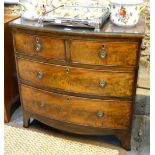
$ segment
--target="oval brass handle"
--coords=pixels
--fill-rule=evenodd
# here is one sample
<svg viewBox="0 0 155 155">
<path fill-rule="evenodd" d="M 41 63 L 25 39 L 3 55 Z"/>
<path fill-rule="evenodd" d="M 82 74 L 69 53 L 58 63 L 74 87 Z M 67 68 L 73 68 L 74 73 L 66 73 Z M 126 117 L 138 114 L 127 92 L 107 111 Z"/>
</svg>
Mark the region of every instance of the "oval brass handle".
<svg viewBox="0 0 155 155">
<path fill-rule="evenodd" d="M 68 67 L 66 67 L 66 73 L 68 74 L 70 70 L 70 68 Z"/>
<path fill-rule="evenodd" d="M 39 37 L 36 37 L 36 41 L 35 50 L 38 52 L 40 52 L 42 48 L 42 46 L 39 40 Z"/>
<path fill-rule="evenodd" d="M 105 59 L 107 55 L 107 51 L 106 53 L 105 49 L 103 49 L 99 52 L 99 56 L 101 59 Z"/>
<path fill-rule="evenodd" d="M 99 86 L 102 88 L 104 88 L 106 84 L 107 83 L 103 80 L 99 81 Z"/>
<path fill-rule="evenodd" d="M 37 72 L 36 76 L 38 77 L 36 78 L 42 79 L 44 75 L 44 73 L 42 72 Z"/>
<path fill-rule="evenodd" d="M 72 98 L 68 97 L 67 98 L 67 103 L 70 103 L 70 99 Z"/>
<path fill-rule="evenodd" d="M 97 113 L 97 116 L 101 118 L 104 117 L 104 112 L 100 111 Z"/>
<path fill-rule="evenodd" d="M 40 43 L 36 43 L 35 51 L 36 50 L 38 52 L 40 52 L 42 48 L 41 44 Z"/>
<path fill-rule="evenodd" d="M 45 103 L 41 101 L 39 104 L 39 105 L 41 108 L 45 107 Z"/>
</svg>

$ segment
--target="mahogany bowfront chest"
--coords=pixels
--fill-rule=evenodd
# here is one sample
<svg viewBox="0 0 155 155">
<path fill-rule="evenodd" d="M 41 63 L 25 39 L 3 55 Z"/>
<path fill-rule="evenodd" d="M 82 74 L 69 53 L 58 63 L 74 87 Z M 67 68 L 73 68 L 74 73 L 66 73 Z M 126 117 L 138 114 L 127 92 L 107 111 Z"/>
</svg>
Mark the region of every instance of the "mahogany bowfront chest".
<svg viewBox="0 0 155 155">
<path fill-rule="evenodd" d="M 22 103 L 23 115 L 23 123 L 24 127 L 28 127 L 30 117 L 34 118 L 52 127 L 77 134 L 94 135 L 114 135 L 119 138 L 121 144 L 125 149 L 130 150 L 130 143 L 132 123 L 132 117 L 135 101 L 138 72 L 140 52 L 141 43 L 144 36 L 144 21 L 141 19 L 138 25 L 132 28 L 125 28 L 114 26 L 109 20 L 99 32 L 95 32 L 91 30 L 63 28 L 59 27 L 42 27 L 36 22 L 28 21 L 21 19 L 17 19 L 11 23 L 13 34 L 14 48 L 20 93 L 20 98 Z"/>
</svg>

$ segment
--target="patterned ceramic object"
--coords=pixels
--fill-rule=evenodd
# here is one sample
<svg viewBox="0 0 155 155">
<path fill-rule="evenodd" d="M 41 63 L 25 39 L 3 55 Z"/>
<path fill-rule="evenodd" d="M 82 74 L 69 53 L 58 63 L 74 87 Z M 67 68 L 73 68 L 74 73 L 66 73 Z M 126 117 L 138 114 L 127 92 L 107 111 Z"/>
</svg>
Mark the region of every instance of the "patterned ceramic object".
<svg viewBox="0 0 155 155">
<path fill-rule="evenodd" d="M 48 12 L 49 8 L 49 7 L 47 8 L 45 4 L 47 3 L 43 3 L 43 0 L 39 0 L 41 1 L 24 2 L 22 3 L 20 2 L 18 3 L 21 8 L 21 17 L 25 19 L 32 20 L 37 20 L 41 15 L 46 13 L 46 8 Z"/>
<path fill-rule="evenodd" d="M 140 15 L 140 12 L 145 8 L 145 4 L 144 2 L 134 3 L 136 2 L 132 3 L 125 3 L 125 2 L 121 4 L 122 3 L 115 2 L 111 0 L 110 3 L 111 16 L 110 18 L 113 23 L 119 26 L 127 26 L 127 27 L 136 25 L 138 23 Z"/>
</svg>

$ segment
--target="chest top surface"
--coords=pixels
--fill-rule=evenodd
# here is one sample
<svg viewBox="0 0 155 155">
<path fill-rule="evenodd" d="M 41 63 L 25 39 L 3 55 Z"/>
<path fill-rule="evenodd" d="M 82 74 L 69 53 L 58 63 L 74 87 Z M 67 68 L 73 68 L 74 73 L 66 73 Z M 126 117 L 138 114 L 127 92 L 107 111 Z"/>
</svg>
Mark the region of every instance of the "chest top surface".
<svg viewBox="0 0 155 155">
<path fill-rule="evenodd" d="M 104 24 L 100 30 L 100 32 L 96 32 L 92 30 L 87 29 L 71 28 L 56 26 L 40 26 L 37 21 L 31 21 L 20 18 L 18 18 L 10 23 L 11 26 L 22 29 L 26 29 L 34 31 L 39 31 L 53 33 L 59 33 L 77 35 L 91 35 L 105 37 L 120 37 L 143 38 L 145 34 L 145 20 L 141 18 L 140 18 L 139 22 L 136 26 L 132 27 L 120 27 L 115 25 L 109 20 Z"/>
</svg>

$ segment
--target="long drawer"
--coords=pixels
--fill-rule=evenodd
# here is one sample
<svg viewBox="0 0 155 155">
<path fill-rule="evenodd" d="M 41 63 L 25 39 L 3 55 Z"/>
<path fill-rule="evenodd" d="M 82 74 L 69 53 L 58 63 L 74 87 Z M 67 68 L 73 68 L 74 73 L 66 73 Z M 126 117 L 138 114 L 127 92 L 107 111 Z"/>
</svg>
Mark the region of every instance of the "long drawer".
<svg viewBox="0 0 155 155">
<path fill-rule="evenodd" d="M 117 42 L 119 43 L 111 42 L 96 42 L 86 41 L 75 40 L 71 41 L 70 49 L 71 51 L 71 57 L 72 63 L 86 64 L 93 65 L 99 65 L 118 66 L 132 66 L 136 65 L 137 56 L 138 54 L 138 44 L 136 43 L 127 43 Z"/>
<path fill-rule="evenodd" d="M 103 96 L 128 97 L 132 96 L 133 88 L 134 76 L 134 72 L 124 72 L 108 71 L 104 71 L 88 69 L 76 68 L 72 67 L 58 66 L 47 64 L 30 61 L 31 60 L 18 59 L 19 77 L 23 80 L 27 81 L 38 86 L 46 88 L 59 89 L 67 91 L 85 94 L 101 95 Z"/>
<path fill-rule="evenodd" d="M 24 33 L 19 32 L 15 32 L 14 35 L 15 47 L 17 51 L 26 55 L 30 55 L 31 56 L 45 58 L 50 59 L 65 60 L 65 41 L 62 39 L 58 39 L 45 36 L 32 35 Z"/>
<path fill-rule="evenodd" d="M 77 97 L 63 95 L 45 91 L 36 89 L 37 88 L 30 87 L 25 85 L 21 85 L 21 91 L 24 110 L 32 112 L 48 118 L 71 123 L 84 125 L 98 127 L 120 129 L 129 127 L 130 118 L 132 105 L 130 101 L 107 100 L 102 100 L 92 99 Z"/>
</svg>

